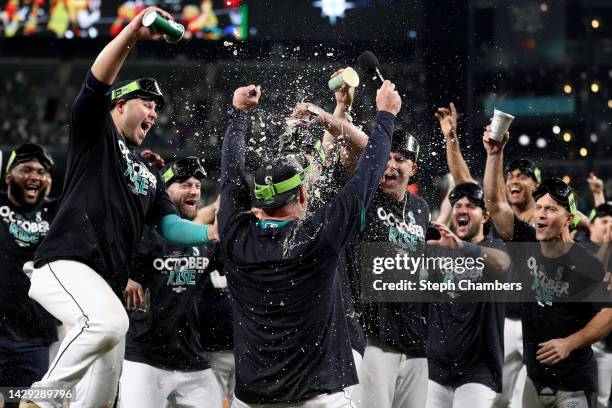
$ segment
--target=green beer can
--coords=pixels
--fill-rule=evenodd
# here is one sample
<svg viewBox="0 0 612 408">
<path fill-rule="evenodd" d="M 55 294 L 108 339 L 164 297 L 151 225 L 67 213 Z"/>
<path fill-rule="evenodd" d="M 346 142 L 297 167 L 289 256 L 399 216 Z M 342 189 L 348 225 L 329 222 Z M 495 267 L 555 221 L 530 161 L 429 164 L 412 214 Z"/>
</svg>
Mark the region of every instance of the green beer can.
<svg viewBox="0 0 612 408">
<path fill-rule="evenodd" d="M 175 43 L 181 40 L 185 32 L 185 27 L 177 22 L 167 19 L 157 12 L 155 11 L 151 11 L 143 16 L 142 24 L 146 27 L 152 27 L 156 32 L 167 34 L 167 43 Z"/>
</svg>

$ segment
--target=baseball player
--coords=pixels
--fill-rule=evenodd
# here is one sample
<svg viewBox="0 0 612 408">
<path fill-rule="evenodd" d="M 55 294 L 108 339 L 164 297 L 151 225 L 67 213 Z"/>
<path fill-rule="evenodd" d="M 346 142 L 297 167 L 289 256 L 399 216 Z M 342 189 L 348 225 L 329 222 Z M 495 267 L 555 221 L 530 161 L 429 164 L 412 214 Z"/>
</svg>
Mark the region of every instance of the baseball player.
<svg viewBox="0 0 612 408">
<path fill-rule="evenodd" d="M 26 143 L 11 152 L 6 168 L 5 180 L 8 186 L 7 192 L 0 192 L 0 262 L 2 266 L 0 273 L 2 284 L 0 288 L 0 387 L 28 387 L 46 372 L 49 362 L 49 345 L 57 339 L 56 320 L 38 304 L 27 297 L 29 286 L 29 280 L 22 270 L 24 263 L 33 259 L 34 253 L 46 235 L 57 208 L 56 202 L 45 199 L 54 161 L 41 145 Z"/>
<path fill-rule="evenodd" d="M 29 295 L 58 319 L 71 326 L 46 374 L 31 387 L 73 388 L 80 380 L 76 406 L 83 407 L 112 405 L 117 393 L 117 386 L 124 356 L 124 346 L 129 320 L 121 300 L 127 281 L 128 264 L 146 222 L 156 227 L 164 239 L 180 245 L 201 245 L 209 242 L 209 228 L 180 219 L 166 192 L 160 173 L 132 147 L 140 145 L 153 125 L 164 100 L 156 81 L 150 78 L 140 79 L 110 88 L 126 57 L 139 39 L 161 40 L 165 37 L 141 25 L 145 13 L 154 10 L 170 19 L 170 14 L 155 8 L 147 8 L 137 15 L 98 55 L 73 105 L 66 168 L 66 177 L 58 213 L 45 239 L 35 254 Z M 24 407 L 59 407 L 66 394 L 56 393 L 51 401 L 21 401 Z"/>
<path fill-rule="evenodd" d="M 493 407 L 498 408 L 506 408 L 512 404 L 513 406 L 520 402 L 524 386 L 523 339 L 522 327 L 520 319 L 521 309 L 519 303 L 507 303 L 506 318 L 504 328 L 504 360 L 502 392 L 496 396 Z M 534 162 L 528 159 L 517 159 L 510 162 L 506 168 L 506 177 L 505 181 L 506 193 L 506 198 L 514 214 L 520 219 L 529 224 L 535 223 L 534 214 L 535 202 L 532 196 L 533 192 L 538 186 L 541 180 L 541 172 Z"/>
<path fill-rule="evenodd" d="M 222 252 L 233 302 L 236 364 L 236 385 L 233 407 L 247 407 L 256 405 L 310 407 L 328 406 L 351 407 L 350 397 L 342 390 L 356 383 L 357 379 L 338 282 L 337 263 L 344 247 L 362 227 L 362 217 L 382 176 L 389 151 L 394 118 L 401 106 L 401 100 L 390 81 L 385 81 L 377 95 L 377 115 L 373 132 L 353 176 L 328 205 L 305 217 L 308 198 L 302 185 L 306 173 L 299 162 L 290 158 L 281 158 L 264 163 L 254 174 L 254 206 L 262 209 L 261 220 L 252 215 L 249 190 L 244 175 L 245 134 L 248 124 L 248 112 L 257 104 L 261 89 L 252 85 L 235 90 L 229 124 L 223 144 L 221 168 L 221 204 L 218 217 Z M 256 96 L 249 96 L 249 91 L 256 91 Z"/>
<path fill-rule="evenodd" d="M 612 389 L 612 333 L 604 340 L 594 344 L 593 349 L 598 367 L 598 395 L 597 400 L 598 404 L 598 408 L 607 408 L 609 403 Z M 593 251 L 597 252 L 600 248 L 601 243 L 612 241 L 612 203 L 608 203 L 601 204 L 594 208 L 589 217 L 591 221 L 590 230 L 590 240 L 594 245 Z M 611 285 L 610 274 L 612 262 L 608 261 L 607 278 L 608 285 Z"/>
<path fill-rule="evenodd" d="M 453 291 L 440 303 L 430 303 L 428 321 L 428 346 L 429 384 L 426 408 L 489 408 L 502 385 L 504 304 L 491 302 L 469 302 L 460 300 L 461 292 Z M 491 281 L 495 279 L 506 281 L 511 259 L 501 249 L 499 239 L 485 238 L 485 227 L 489 218 L 485 207 L 483 190 L 476 183 L 466 182 L 457 185 L 450 193 L 449 200 L 452 206 L 451 228 L 456 235 L 443 225 L 436 224 L 442 236 L 439 241 L 428 241 L 429 245 L 440 245 L 453 248 L 462 256 L 475 258 L 482 257 L 485 267 L 477 267 L 458 272 L 453 267 L 430 272 L 429 279 L 437 279 L 441 282 L 455 282 L 466 279 L 476 282 Z M 429 249 L 428 256 L 449 257 L 448 250 Z"/>
<path fill-rule="evenodd" d="M 525 371 L 523 363 L 523 348 L 522 329 L 520 319 L 520 306 L 516 303 L 508 303 L 505 310 L 506 316 L 503 327 L 504 333 L 504 357 L 502 391 L 496 395 L 493 407 L 507 408 L 512 402 L 512 406 L 520 405 L 523 390 Z M 507 197 L 515 214 L 520 218 L 530 223 L 534 204 L 531 194 L 540 180 L 540 171 L 531 160 L 524 159 L 511 161 L 506 170 L 506 191 Z M 435 115 L 445 139 L 448 166 L 456 183 L 475 182 L 462 155 L 457 127 L 458 121 L 458 114 L 454 104 L 450 102 L 449 107 L 439 107 Z M 492 235 L 498 235 L 493 227 Z"/>
<path fill-rule="evenodd" d="M 367 344 L 359 372 L 360 383 L 355 389 L 354 398 L 359 406 L 377 407 L 424 406 L 427 392 L 427 361 L 425 357 L 425 332 L 424 311 L 419 303 L 373 303 L 363 305 L 364 323 Z M 381 179 L 380 186 L 365 217 L 366 226 L 355 241 L 347 247 L 347 265 L 355 270 L 348 275 L 358 280 L 360 265 L 359 257 L 361 243 L 387 242 L 395 248 L 415 256 L 422 256 L 425 246 L 425 233 L 429 217 L 429 209 L 426 202 L 406 190 L 411 176 L 415 174 L 419 148 L 418 143 L 414 137 L 403 130 L 396 130 L 393 135 L 393 141 L 385 172 Z M 367 137 L 363 133 L 347 132 L 340 156 L 345 169 L 350 172 L 350 166 L 356 152 L 360 152 L 367 141 Z"/>
<path fill-rule="evenodd" d="M 500 143 L 489 139 L 490 128 L 488 126 L 482 139 L 487 153 L 484 183 L 487 208 L 499 233 L 505 241 L 522 242 L 534 242 L 532 246 L 524 246 L 513 254 L 514 267 L 535 300 L 521 304 L 521 316 L 523 331 L 524 356 L 528 375 L 523 394 L 523 407 L 569 407 L 582 408 L 593 407 L 596 401 L 597 383 L 596 365 L 590 345 L 606 336 L 612 326 L 612 310 L 610 303 L 563 303 L 563 299 L 582 294 L 606 290 L 602 283 L 604 272 L 603 264 L 584 248 L 571 241 L 569 227 L 576 215 L 575 197 L 571 188 L 560 179 L 549 179 L 542 181 L 532 195 L 535 202 L 532 220 L 536 223 L 534 227 L 521 220 L 514 214 L 503 193 L 503 148 L 509 137 L 508 132 Z"/>
<path fill-rule="evenodd" d="M 207 337 L 214 337 L 216 333 L 200 331 L 200 326 L 206 317 L 202 315 L 199 300 L 206 295 L 206 282 L 210 273 L 217 269 L 213 257 L 216 248 L 212 244 L 186 247 L 173 245 L 163 240 L 153 228 L 147 226 L 130 265 L 131 280 L 124 293 L 129 310 L 130 326 L 126 339 L 126 352 L 120 384 L 120 399 L 123 406 L 169 407 L 173 406 L 196 407 L 204 400 L 211 407 L 222 407 L 222 397 L 215 377 L 204 354 L 203 340 Z M 194 220 L 198 210 L 201 192 L 201 185 L 206 173 L 197 157 L 187 157 L 171 164 L 162 171 L 168 195 L 178 210 L 181 218 Z"/>
</svg>

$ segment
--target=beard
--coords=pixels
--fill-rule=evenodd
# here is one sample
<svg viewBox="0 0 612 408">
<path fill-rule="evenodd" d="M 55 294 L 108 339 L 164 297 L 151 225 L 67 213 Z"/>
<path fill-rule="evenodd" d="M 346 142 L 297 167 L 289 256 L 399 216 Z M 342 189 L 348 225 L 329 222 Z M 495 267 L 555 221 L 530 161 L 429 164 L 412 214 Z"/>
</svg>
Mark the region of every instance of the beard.
<svg viewBox="0 0 612 408">
<path fill-rule="evenodd" d="M 196 206 L 196 208 L 192 210 L 190 209 L 186 209 L 184 205 L 179 205 L 178 208 L 179 213 L 180 217 L 187 220 L 192 221 L 196 218 L 198 209 Z"/>
<path fill-rule="evenodd" d="M 479 233 L 480 229 L 480 223 L 476 223 L 470 227 L 463 237 L 459 237 L 461 240 L 469 242 Z M 456 226 L 455 228 L 455 235 L 456 233 Z"/>
<path fill-rule="evenodd" d="M 31 203 L 26 200 L 25 196 L 25 192 L 23 188 L 14 181 L 16 180 L 11 180 L 8 186 L 10 195 L 11 195 L 22 209 L 29 211 L 35 208 L 44 200 L 45 196 L 45 189 L 41 188 L 38 192 L 35 201 Z"/>
</svg>

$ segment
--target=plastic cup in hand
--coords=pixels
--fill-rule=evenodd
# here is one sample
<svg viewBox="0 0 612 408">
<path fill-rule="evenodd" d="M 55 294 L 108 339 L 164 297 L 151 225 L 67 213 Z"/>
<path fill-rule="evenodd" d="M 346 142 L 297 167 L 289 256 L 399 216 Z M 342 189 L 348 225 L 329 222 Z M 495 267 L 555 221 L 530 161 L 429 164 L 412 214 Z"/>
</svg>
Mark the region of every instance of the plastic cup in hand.
<svg viewBox="0 0 612 408">
<path fill-rule="evenodd" d="M 343 84 L 347 84 L 351 87 L 357 87 L 360 81 L 357 73 L 352 67 L 346 67 L 342 72 L 342 73 L 332 78 L 328 81 L 328 86 L 330 90 L 335 91 L 339 89 Z"/>
<path fill-rule="evenodd" d="M 497 141 L 502 141 L 505 133 L 507 132 L 509 128 L 511 123 L 515 118 L 515 117 L 509 114 L 503 112 L 499 110 L 495 109 L 493 119 L 491 125 L 491 130 L 490 139 Z"/>
<path fill-rule="evenodd" d="M 142 24 L 146 27 L 151 27 L 159 33 L 163 33 L 167 35 L 167 43 L 175 43 L 181 40 L 185 32 L 185 27 L 175 21 L 169 20 L 164 17 L 156 11 L 151 11 L 143 16 Z"/>
</svg>

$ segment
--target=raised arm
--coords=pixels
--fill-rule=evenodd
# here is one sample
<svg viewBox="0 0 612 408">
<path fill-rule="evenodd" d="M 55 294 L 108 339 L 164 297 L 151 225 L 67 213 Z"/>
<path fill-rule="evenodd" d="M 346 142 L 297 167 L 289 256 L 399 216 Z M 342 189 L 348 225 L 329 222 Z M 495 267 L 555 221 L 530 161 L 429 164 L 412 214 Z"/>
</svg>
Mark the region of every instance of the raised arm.
<svg viewBox="0 0 612 408">
<path fill-rule="evenodd" d="M 346 174 L 352 174 L 359 158 L 368 141 L 368 136 L 362 131 L 351 123 L 344 117 L 326 112 L 321 108 L 311 103 L 301 102 L 296 105 L 292 117 L 298 119 L 309 119 L 314 123 L 321 125 L 325 128 L 328 134 L 328 139 L 324 141 L 324 147 L 327 143 L 327 150 L 332 145 L 336 148 L 340 148 L 340 156 L 341 162 Z M 311 111 L 318 113 L 314 116 Z"/>
<path fill-rule="evenodd" d="M 376 117 L 371 135 L 359 159 L 356 170 L 346 184 L 351 187 L 363 201 L 364 208 L 368 208 L 375 193 L 381 178 L 384 173 L 390 152 L 392 135 L 394 127 L 395 117 L 401 108 L 401 98 L 395 89 L 395 85 L 386 80 L 377 92 L 376 104 L 378 112 Z"/>
<path fill-rule="evenodd" d="M 514 230 L 514 214 L 506 198 L 506 191 L 503 175 L 503 149 L 509 138 L 509 133 L 505 134 L 501 142 L 490 139 L 490 128 L 488 125 L 483 135 L 483 142 L 487 155 L 484 178 L 484 182 L 485 204 L 497 231 L 504 240 L 509 241 L 513 240 Z"/>
<path fill-rule="evenodd" d="M 468 182 L 476 182 L 471 175 L 470 171 L 462 155 L 457 130 L 457 110 L 451 101 L 449 108 L 441 107 L 438 108 L 435 116 L 438 121 L 445 140 L 447 160 L 447 164 L 456 184 Z"/>
<path fill-rule="evenodd" d="M 598 178 L 592 171 L 587 179 L 587 181 L 590 189 L 593 195 L 594 207 L 598 206 L 605 203 L 605 197 L 602 179 Z"/>
<path fill-rule="evenodd" d="M 169 19 L 173 19 L 171 15 L 161 9 L 154 7 L 148 7 L 137 15 L 112 41 L 108 43 L 100 53 L 91 68 L 91 71 L 97 80 L 105 84 L 110 85 L 113 83 L 127 56 L 139 39 L 156 40 L 160 40 L 165 39 L 165 35 L 157 33 L 151 29 L 142 25 L 143 16 L 150 11 L 156 11 Z"/>
<path fill-rule="evenodd" d="M 232 103 L 233 109 L 229 119 L 229 123 L 222 146 L 220 190 L 220 207 L 218 215 L 219 231 L 221 236 L 232 216 L 237 212 L 250 211 L 250 196 L 244 172 L 245 166 L 245 138 L 248 128 L 248 112 L 256 106 L 261 95 L 261 86 L 249 85 L 235 90 Z"/>
</svg>

